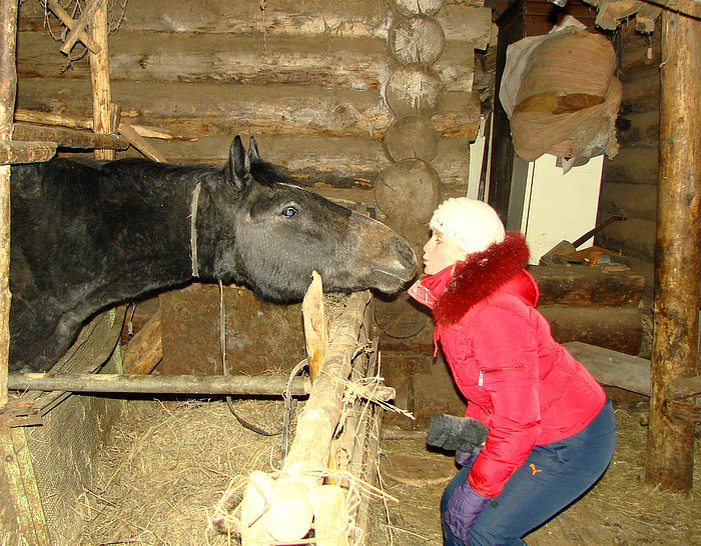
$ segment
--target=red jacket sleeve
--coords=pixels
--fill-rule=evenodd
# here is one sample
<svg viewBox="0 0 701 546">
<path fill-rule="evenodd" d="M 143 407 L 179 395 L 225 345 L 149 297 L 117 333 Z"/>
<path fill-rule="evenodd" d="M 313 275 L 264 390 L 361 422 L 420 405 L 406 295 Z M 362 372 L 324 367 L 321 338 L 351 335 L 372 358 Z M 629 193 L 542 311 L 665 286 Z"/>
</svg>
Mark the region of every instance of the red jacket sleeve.
<svg viewBox="0 0 701 546">
<path fill-rule="evenodd" d="M 478 387 L 486 390 L 492 405 L 487 439 L 468 476 L 468 480 L 475 491 L 491 499 L 499 494 L 505 483 L 513 473 L 526 460 L 540 433 L 539 378 L 536 329 L 534 325 L 528 318 L 528 309 L 511 310 L 491 305 L 472 315 L 469 327 L 471 341 L 480 376 Z"/>
</svg>

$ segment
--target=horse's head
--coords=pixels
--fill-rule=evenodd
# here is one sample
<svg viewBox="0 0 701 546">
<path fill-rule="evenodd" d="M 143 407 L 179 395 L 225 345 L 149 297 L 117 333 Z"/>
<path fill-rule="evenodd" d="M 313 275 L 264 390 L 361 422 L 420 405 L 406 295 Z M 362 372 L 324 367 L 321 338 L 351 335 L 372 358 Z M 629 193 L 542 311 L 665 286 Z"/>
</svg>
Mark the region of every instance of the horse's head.
<svg viewBox="0 0 701 546">
<path fill-rule="evenodd" d="M 255 141 L 251 138 L 247 153 L 237 135 L 231 145 L 229 162 L 225 170 L 226 184 L 234 190 L 237 196 L 232 205 L 234 228 L 233 239 L 217 241 L 214 274 L 219 278 L 246 283 L 262 297 L 275 301 L 300 301 L 310 283 L 313 269 L 320 273 L 327 291 L 350 291 L 375 288 L 388 293 L 395 292 L 416 273 L 417 261 L 413 250 L 397 233 L 381 223 L 354 212 L 313 192 L 294 185 L 291 179 L 276 168 L 260 159 Z"/>
</svg>

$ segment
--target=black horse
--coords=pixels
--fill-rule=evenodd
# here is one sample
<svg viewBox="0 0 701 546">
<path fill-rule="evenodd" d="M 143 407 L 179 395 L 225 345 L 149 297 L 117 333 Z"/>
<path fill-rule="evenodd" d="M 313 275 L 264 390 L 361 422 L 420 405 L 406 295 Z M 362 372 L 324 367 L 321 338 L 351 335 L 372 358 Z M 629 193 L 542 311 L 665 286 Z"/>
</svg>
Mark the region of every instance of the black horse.
<svg viewBox="0 0 701 546">
<path fill-rule="evenodd" d="M 23 372 L 48 370 L 73 342 L 82 324 L 99 311 L 150 292 L 184 285 L 197 277 L 204 281 L 246 284 L 262 298 L 277 302 L 300 301 L 310 283 L 312 270 L 317 270 L 323 278 L 325 290 L 346 292 L 370 288 L 393 293 L 415 274 L 417 260 L 410 246 L 388 227 L 297 186 L 275 166 L 261 160 L 253 137 L 247 153 L 237 135 L 231 144 L 229 161 L 224 169 L 201 166 L 179 166 L 138 159 L 85 163 L 56 158 L 46 163 L 13 166 L 11 178 L 11 243 L 10 288 L 13 296 L 10 314 L 10 370 Z"/>
</svg>

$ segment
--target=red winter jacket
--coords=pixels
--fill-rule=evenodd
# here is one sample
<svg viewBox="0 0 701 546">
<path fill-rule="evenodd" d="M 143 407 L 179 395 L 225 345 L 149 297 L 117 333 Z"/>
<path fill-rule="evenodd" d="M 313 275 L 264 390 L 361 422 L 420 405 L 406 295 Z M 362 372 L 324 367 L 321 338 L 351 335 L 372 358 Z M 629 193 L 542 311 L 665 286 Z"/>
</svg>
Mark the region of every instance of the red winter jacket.
<svg viewBox="0 0 701 546">
<path fill-rule="evenodd" d="M 526 270 L 528 251 L 523 235 L 510 231 L 502 243 L 494 244 L 483 252 L 468 255 L 467 259 L 434 275 L 424 277 L 409 289 L 410 295 L 433 310 L 436 326 L 434 336 L 436 347 L 439 341 L 458 387 L 468 400 L 466 416 L 480 420 L 490 428 L 487 439 L 468 476 L 468 480 L 475 491 L 489 498 L 497 496 L 511 475 L 525 460 L 533 447 L 564 439 L 580 431 L 594 418 L 605 402 L 605 393 L 586 369 L 552 338 L 549 324 L 535 308 L 539 293 L 535 280 Z"/>
</svg>

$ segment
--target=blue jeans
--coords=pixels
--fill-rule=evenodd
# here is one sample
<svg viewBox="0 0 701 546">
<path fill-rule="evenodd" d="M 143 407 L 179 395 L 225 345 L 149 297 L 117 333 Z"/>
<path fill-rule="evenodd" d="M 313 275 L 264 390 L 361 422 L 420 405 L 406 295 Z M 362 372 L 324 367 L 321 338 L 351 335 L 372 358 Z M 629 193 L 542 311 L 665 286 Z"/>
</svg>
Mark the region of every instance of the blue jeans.
<svg viewBox="0 0 701 546">
<path fill-rule="evenodd" d="M 469 546 L 523 545 L 521 538 L 553 517 L 588 491 L 601 476 L 610 463 L 615 445 L 616 422 L 611 403 L 608 399 L 597 415 L 583 430 L 568 438 L 533 448 L 527 459 L 514 473 L 506 483 L 501 493 L 489 503 L 478 517 L 472 529 Z M 464 467 L 446 488 L 441 501 L 441 513 L 443 514 L 453 490 L 466 480 L 470 467 Z M 453 535 L 445 522 L 443 528 L 443 541 L 445 546 L 465 546 L 464 542 Z"/>
</svg>

